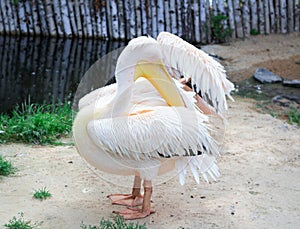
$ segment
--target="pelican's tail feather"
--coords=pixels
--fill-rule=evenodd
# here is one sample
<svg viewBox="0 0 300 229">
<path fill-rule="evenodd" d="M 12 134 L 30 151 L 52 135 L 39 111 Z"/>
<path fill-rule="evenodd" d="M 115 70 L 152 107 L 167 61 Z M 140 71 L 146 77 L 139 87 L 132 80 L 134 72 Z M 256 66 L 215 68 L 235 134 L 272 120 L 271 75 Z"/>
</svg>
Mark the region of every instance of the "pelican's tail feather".
<svg viewBox="0 0 300 229">
<path fill-rule="evenodd" d="M 201 174 L 203 178 L 206 182 L 210 182 L 207 175 L 209 175 L 215 182 L 220 175 L 220 173 L 218 167 L 216 163 L 216 160 L 214 156 L 202 155 L 197 155 L 199 156 L 185 157 L 181 157 L 180 159 L 176 160 L 176 166 L 178 173 L 180 185 L 184 185 L 185 181 L 185 177 L 187 172 L 187 167 L 189 167 L 194 177 L 195 181 L 199 184 L 200 179 L 199 178 L 199 174 Z"/>
</svg>

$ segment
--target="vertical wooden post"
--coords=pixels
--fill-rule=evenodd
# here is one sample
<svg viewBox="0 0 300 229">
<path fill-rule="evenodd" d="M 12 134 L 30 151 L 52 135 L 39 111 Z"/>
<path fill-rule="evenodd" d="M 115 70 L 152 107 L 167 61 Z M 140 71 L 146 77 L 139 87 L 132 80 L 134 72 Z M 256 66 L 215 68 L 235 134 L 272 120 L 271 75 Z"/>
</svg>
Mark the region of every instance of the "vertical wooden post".
<svg viewBox="0 0 300 229">
<path fill-rule="evenodd" d="M 299 0 L 294 0 L 295 6 L 294 8 L 295 12 L 295 22 L 294 31 L 299 32 L 300 30 L 300 4 Z"/>
<path fill-rule="evenodd" d="M 158 0 L 157 2 L 156 0 L 157 8 L 157 17 L 158 33 L 159 33 L 165 30 L 165 26 L 164 13 L 164 1 L 162 0 Z"/>
<path fill-rule="evenodd" d="M 150 26 L 149 21 L 147 15 L 148 14 L 147 10 L 149 7 L 147 3 L 146 4 L 146 0 L 141 0 L 141 16 L 142 28 L 142 32 L 141 30 L 142 35 L 146 35 L 148 30 L 149 24 Z"/>
<path fill-rule="evenodd" d="M 142 24 L 143 22 L 141 20 L 141 7 L 140 0 L 135 0 L 135 7 L 136 17 L 136 21 L 135 25 L 137 34 L 136 34 L 138 37 L 142 35 Z"/>
<path fill-rule="evenodd" d="M 40 28 L 41 24 L 40 19 L 38 15 L 38 4 L 37 0 L 33 0 L 30 5 L 31 11 L 31 16 L 33 24 L 33 25 L 35 36 L 40 36 L 41 34 L 41 26 Z"/>
<path fill-rule="evenodd" d="M 281 24 L 281 33 L 285 34 L 286 32 L 287 34 L 287 17 L 286 12 L 287 14 L 287 9 L 286 0 L 280 0 L 280 8 Z"/>
<path fill-rule="evenodd" d="M 176 34 L 178 34 L 177 30 L 177 26 L 176 11 L 176 5 L 175 0 L 170 0 L 169 5 L 170 18 L 171 28 L 171 33 Z"/>
<path fill-rule="evenodd" d="M 264 0 L 263 4 L 264 6 L 265 23 L 265 34 L 270 34 L 270 15 L 269 6 L 269 2 L 268 0 Z"/>
<path fill-rule="evenodd" d="M 151 14 L 152 30 L 152 35 L 155 39 L 156 38 L 158 34 L 157 19 L 157 13 L 156 0 L 150 0 L 151 6 Z"/>
<path fill-rule="evenodd" d="M 165 26 L 165 31 L 171 32 L 171 18 L 169 4 L 169 0 L 164 0 L 164 10 Z"/>
<path fill-rule="evenodd" d="M 194 28 L 194 32 L 195 42 L 199 43 L 201 41 L 200 32 L 200 16 L 199 5 L 197 0 L 193 0 L 192 4 L 193 4 L 194 17 L 193 20 Z"/>
<path fill-rule="evenodd" d="M 257 8 L 257 4 L 256 0 L 250 0 L 251 17 L 251 27 L 250 31 L 253 30 L 253 31 L 257 31 L 257 32 L 259 31 L 258 26 L 258 17 L 257 12 L 258 12 Z"/>
<path fill-rule="evenodd" d="M 60 3 L 61 14 L 63 27 L 65 36 L 67 37 L 71 37 L 72 36 L 71 23 L 70 25 L 71 17 L 69 14 L 68 5 L 67 0 L 61 0 Z"/>
<path fill-rule="evenodd" d="M 118 17 L 117 4 L 116 0 L 111 0 L 110 3 L 110 8 L 108 8 L 106 9 L 111 11 L 111 16 L 110 21 L 111 19 L 111 24 L 112 28 L 111 29 L 112 33 L 111 36 L 113 40 L 115 40 L 119 39 L 119 24 Z"/>
<path fill-rule="evenodd" d="M 118 9 L 118 13 L 119 25 L 119 39 L 123 40 L 126 39 L 126 26 L 125 28 L 126 24 L 125 20 L 124 3 L 124 1 L 119 1 L 121 0 L 117 1 L 118 7 L 117 5 Z"/>
<path fill-rule="evenodd" d="M 177 0 L 176 3 L 177 20 L 177 26 L 178 36 L 181 37 L 183 36 L 182 23 L 182 9 L 181 2 L 182 4 L 181 0 Z"/>
<path fill-rule="evenodd" d="M 290 33 L 294 31 L 294 9 L 295 9 L 293 0 L 287 0 L 287 24 L 288 32 Z"/>
<path fill-rule="evenodd" d="M 243 0 L 242 3 L 242 9 L 243 25 L 243 32 L 245 37 L 249 36 L 250 34 L 250 18 L 249 1 L 247 0 Z"/>
<path fill-rule="evenodd" d="M 200 7 L 200 29 L 201 43 L 204 43 L 204 45 L 207 41 L 207 32 L 206 15 L 206 2 L 205 0 L 201 0 L 199 1 Z"/>
<path fill-rule="evenodd" d="M 236 34 L 236 30 L 234 18 L 233 4 L 232 0 L 228 0 L 228 13 L 229 21 L 229 25 L 232 31 L 232 38 L 236 38 L 237 37 Z"/>
<path fill-rule="evenodd" d="M 274 1 L 272 0 L 267 1 L 269 2 L 269 6 L 270 22 L 270 33 L 274 33 L 276 30 L 275 12 L 274 9 Z"/>
<path fill-rule="evenodd" d="M 258 3 L 258 11 L 257 15 L 258 13 L 259 25 L 259 30 L 260 34 L 265 34 L 265 21 L 264 12 L 263 3 L 262 1 L 264 0 L 259 0 Z"/>
<path fill-rule="evenodd" d="M 234 17 L 236 28 L 236 34 L 238 38 L 240 38 L 244 37 L 243 30 L 242 20 L 241 13 L 242 10 L 240 4 L 240 0 L 234 0 L 233 4 L 234 10 Z"/>
</svg>

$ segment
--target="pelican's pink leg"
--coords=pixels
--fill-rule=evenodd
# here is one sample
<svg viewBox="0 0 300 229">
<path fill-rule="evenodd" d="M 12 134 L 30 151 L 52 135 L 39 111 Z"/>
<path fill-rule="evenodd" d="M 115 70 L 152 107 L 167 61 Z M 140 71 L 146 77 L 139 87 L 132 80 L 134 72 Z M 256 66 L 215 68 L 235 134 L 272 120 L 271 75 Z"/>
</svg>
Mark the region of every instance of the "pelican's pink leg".
<svg viewBox="0 0 300 229">
<path fill-rule="evenodd" d="M 145 180 L 144 183 L 144 196 L 143 200 L 142 207 L 141 209 L 129 208 L 119 212 L 114 211 L 114 213 L 117 213 L 121 215 L 127 220 L 132 220 L 137 219 L 144 218 L 155 212 L 155 210 L 153 209 L 151 209 L 151 204 L 152 186 L 152 182 L 150 181 Z"/>
<path fill-rule="evenodd" d="M 108 196 L 107 196 L 112 202 L 112 204 L 127 206 L 132 207 L 141 205 L 143 201 L 143 197 L 140 192 L 141 188 L 141 179 L 139 176 L 135 176 L 132 190 L 132 194 L 112 194 Z"/>
</svg>

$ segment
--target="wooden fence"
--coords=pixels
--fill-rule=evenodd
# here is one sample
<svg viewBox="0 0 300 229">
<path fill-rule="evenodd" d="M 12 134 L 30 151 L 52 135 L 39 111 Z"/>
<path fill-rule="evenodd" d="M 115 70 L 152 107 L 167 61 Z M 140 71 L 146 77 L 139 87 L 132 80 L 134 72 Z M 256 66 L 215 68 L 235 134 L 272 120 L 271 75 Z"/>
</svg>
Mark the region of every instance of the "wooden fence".
<svg viewBox="0 0 300 229">
<path fill-rule="evenodd" d="M 178 35 L 189 41 L 194 42 L 210 43 L 213 39 L 212 18 L 218 15 L 224 15 L 228 18 L 222 22 L 222 27 L 231 29 L 233 38 L 242 38 L 255 33 L 261 34 L 299 32 L 300 12 L 300 5 L 299 0 L 0 0 L 0 34 L 17 35 L 67 37 L 81 37 L 120 40 L 127 40 L 147 33 L 155 38 L 160 31 L 168 31 Z"/>
</svg>

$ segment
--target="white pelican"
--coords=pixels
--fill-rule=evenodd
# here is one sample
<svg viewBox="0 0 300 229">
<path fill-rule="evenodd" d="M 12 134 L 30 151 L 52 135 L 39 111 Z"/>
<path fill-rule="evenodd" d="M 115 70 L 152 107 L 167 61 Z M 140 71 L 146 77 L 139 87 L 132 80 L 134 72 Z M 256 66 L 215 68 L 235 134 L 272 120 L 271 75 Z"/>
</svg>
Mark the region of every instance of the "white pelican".
<svg viewBox="0 0 300 229">
<path fill-rule="evenodd" d="M 180 183 L 184 185 L 187 166 L 191 169 L 197 183 L 199 183 L 199 171 L 206 181 L 208 173 L 213 179 L 219 176 L 218 168 L 215 163 L 215 157 L 219 152 L 218 146 L 212 137 L 208 126 L 209 116 L 205 114 L 215 113 L 222 117 L 227 107 L 225 95 L 230 96 L 230 92 L 235 86 L 226 78 L 224 67 L 208 55 L 180 38 L 167 32 L 161 32 L 156 40 L 150 37 L 143 36 L 131 40 L 118 58 L 115 73 L 117 83 L 96 90 L 83 97 L 79 102 L 79 111 L 74 121 L 73 130 L 74 138 L 77 150 L 90 164 L 103 171 L 114 174 L 135 176 L 134 183 L 131 194 L 115 194 L 108 196 L 114 204 L 130 206 L 123 211 L 119 212 L 126 219 L 134 219 L 146 217 L 155 211 L 151 207 L 152 180 L 157 176 L 177 168 Z M 195 91 L 200 93 L 202 98 L 195 99 L 195 92 L 183 90 L 183 85 L 178 80 L 170 78 L 174 75 L 174 69 L 178 70 L 186 80 L 190 79 Z M 140 192 L 142 180 L 144 189 L 143 197 Z M 141 209 L 131 207 L 141 205 Z"/>
</svg>

